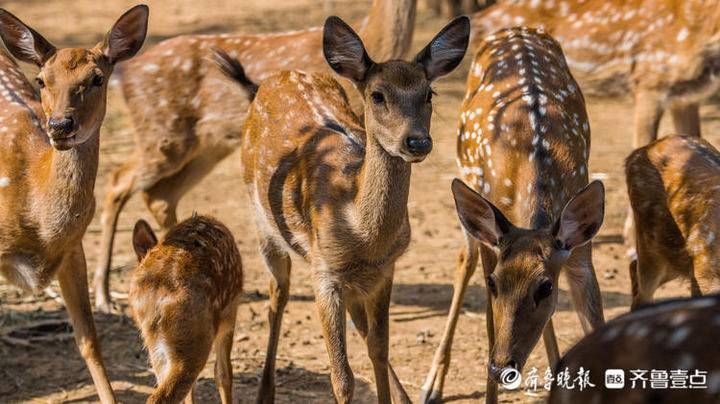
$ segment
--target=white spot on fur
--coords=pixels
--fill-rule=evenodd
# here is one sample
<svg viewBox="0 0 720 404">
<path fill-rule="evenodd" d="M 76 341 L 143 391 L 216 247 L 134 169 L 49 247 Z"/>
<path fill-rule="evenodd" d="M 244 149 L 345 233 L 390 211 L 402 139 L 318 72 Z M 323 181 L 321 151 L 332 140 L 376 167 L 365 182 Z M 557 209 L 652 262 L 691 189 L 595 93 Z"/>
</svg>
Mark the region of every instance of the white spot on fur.
<svg viewBox="0 0 720 404">
<path fill-rule="evenodd" d="M 10 179 L 7 177 L 0 177 L 0 187 L 4 188 L 10 185 Z"/>
</svg>

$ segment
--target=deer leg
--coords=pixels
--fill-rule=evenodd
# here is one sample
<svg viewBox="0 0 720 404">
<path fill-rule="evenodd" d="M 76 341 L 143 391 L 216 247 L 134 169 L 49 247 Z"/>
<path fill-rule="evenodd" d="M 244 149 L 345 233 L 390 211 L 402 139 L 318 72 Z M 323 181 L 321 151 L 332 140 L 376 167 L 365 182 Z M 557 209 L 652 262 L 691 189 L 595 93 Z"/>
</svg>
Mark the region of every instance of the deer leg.
<svg viewBox="0 0 720 404">
<path fill-rule="evenodd" d="M 232 368 L 231 355 L 237 311 L 237 305 L 234 305 L 229 312 L 221 322 L 218 335 L 216 336 L 215 343 L 216 362 L 215 367 L 215 378 L 222 404 L 232 404 Z"/>
<path fill-rule="evenodd" d="M 136 191 L 135 187 L 135 160 L 130 160 L 112 173 L 103 207 L 101 218 L 101 224 L 102 230 L 101 235 L 100 256 L 94 275 L 95 305 L 98 310 L 108 313 L 112 310 L 109 290 L 109 274 L 111 267 L 113 246 L 116 228 L 119 215 L 125 204 Z"/>
<path fill-rule="evenodd" d="M 660 261 L 652 257 L 652 253 L 648 254 L 648 248 L 644 245 L 644 241 L 638 236 L 638 245 L 637 258 L 630 263 L 632 295 L 631 311 L 648 304 L 652 303 L 655 291 L 661 284 L 662 273 L 664 267 Z"/>
<path fill-rule="evenodd" d="M 602 302 L 602 297 L 592 262 L 592 244 L 588 243 L 573 251 L 573 252 L 565 267 L 565 275 L 570 287 L 571 298 L 575 309 L 577 313 L 584 331 L 587 334 L 604 323 L 604 318 Z"/>
<path fill-rule="evenodd" d="M 386 403 L 390 404 L 391 400 L 390 392 L 389 375 L 389 309 L 392 284 L 392 279 L 388 279 L 381 289 L 372 298 L 365 301 L 365 309 L 368 322 L 368 326 L 367 349 L 373 366 L 379 403 Z M 402 394 L 406 396 L 403 389 Z"/>
<path fill-rule="evenodd" d="M 58 271 L 58 278 L 62 295 L 65 302 L 74 331 L 76 343 L 90 373 L 98 393 L 99 398 L 102 403 L 115 403 L 115 398 L 102 360 L 99 342 L 97 338 L 88 291 L 86 263 L 82 245 L 78 244 L 74 249 L 63 258 Z"/>
<path fill-rule="evenodd" d="M 435 352 L 431 368 L 421 389 L 420 403 L 435 403 L 441 400 L 445 377 L 449 368 L 452 343 L 458 319 L 467 287 L 469 281 L 476 269 L 479 256 L 479 243 L 465 232 L 465 245 L 459 254 L 454 279 L 452 300 L 443 335 L 440 344 Z"/>
<path fill-rule="evenodd" d="M 699 109 L 699 103 L 692 103 L 690 104 L 672 106 L 670 109 L 676 133 L 680 135 L 696 136 L 701 137 L 701 131 Z"/>
<path fill-rule="evenodd" d="M 264 258 L 265 264 L 272 276 L 269 286 L 269 292 L 270 300 L 268 312 L 268 318 L 270 330 L 265 363 L 260 387 L 256 401 L 258 403 L 273 403 L 275 392 L 275 368 L 278 342 L 280 335 L 282 316 L 289 297 L 291 262 L 290 255 L 271 240 L 266 238 L 261 247 L 261 252 Z"/>
<path fill-rule="evenodd" d="M 488 338 L 488 352 L 493 352 L 495 341 L 493 313 L 492 308 L 492 294 L 487 291 L 486 316 L 486 326 Z M 484 278 L 486 278 L 492 274 L 497 263 L 497 258 L 494 252 L 488 247 L 484 245 L 481 245 L 481 254 Z M 498 388 L 497 383 L 488 372 L 486 384 L 486 404 L 493 404 L 497 403 L 498 397 Z"/>
<path fill-rule="evenodd" d="M 543 340 L 546 350 L 547 357 L 551 368 L 554 369 L 559 361 L 560 355 L 556 337 L 553 326 L 552 319 L 550 319 L 546 325 L 543 330 Z"/>
<path fill-rule="evenodd" d="M 331 373 L 331 382 L 336 403 L 343 404 L 352 402 L 354 387 L 354 377 L 348 362 L 346 344 L 345 305 L 343 295 L 342 286 L 331 277 L 324 274 L 325 270 L 316 270 L 315 274 L 316 278 L 316 305 L 321 322 L 327 352 L 329 357 Z"/>
<path fill-rule="evenodd" d="M 190 403 L 194 402 L 193 393 L 195 382 L 205 363 L 189 363 L 177 361 L 173 362 L 169 365 L 169 371 L 162 378 L 158 378 L 158 386 L 147 399 L 147 404 L 156 404 L 179 403 L 185 401 L 185 403 Z M 210 346 L 207 345 L 205 355 L 205 360 L 209 354 Z"/>
</svg>

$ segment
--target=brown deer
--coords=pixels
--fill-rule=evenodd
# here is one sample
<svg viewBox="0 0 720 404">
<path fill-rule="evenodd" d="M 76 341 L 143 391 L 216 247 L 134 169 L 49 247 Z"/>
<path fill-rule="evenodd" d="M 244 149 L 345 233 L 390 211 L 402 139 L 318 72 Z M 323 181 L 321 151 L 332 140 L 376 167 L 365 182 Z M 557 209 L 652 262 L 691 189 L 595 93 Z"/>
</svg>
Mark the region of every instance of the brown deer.
<svg viewBox="0 0 720 404">
<path fill-rule="evenodd" d="M 74 331 L 79 350 L 89 370 L 102 403 L 116 402 L 102 360 L 89 301 L 85 258 L 81 241 L 86 229 L 92 218 L 95 205 L 93 191 L 98 164 L 99 144 L 99 130 L 105 114 L 107 82 L 115 64 L 131 57 L 140 49 L 146 36 L 148 8 L 141 4 L 129 10 L 119 18 L 102 42 L 89 49 L 73 48 L 57 49 L 41 35 L 7 11 L 0 9 L 0 36 L 8 49 L 18 60 L 37 65 L 40 69 L 36 79 L 40 89 L 39 95 L 25 77 L 18 66 L 4 51 L 0 51 L 0 129 L 2 141 L 0 154 L 0 271 L 10 283 L 26 290 L 40 291 L 57 276 Z"/>
<path fill-rule="evenodd" d="M 133 234 L 133 243 L 139 263 L 133 275 L 129 298 L 135 320 L 144 339 L 158 384 L 147 403 L 179 403 L 187 396 L 192 402 L 192 388 L 197 377 L 203 369 L 214 343 L 216 357 L 215 372 L 216 383 L 223 404 L 232 403 L 232 374 L 231 353 L 237 310 L 242 294 L 242 268 L 241 259 L 233 235 L 223 224 L 212 218 L 195 215 L 171 228 L 159 244 L 150 226 L 143 220 L 137 221 Z"/>
<path fill-rule="evenodd" d="M 519 25 L 543 28 L 561 43 L 570 67 L 585 91 L 602 95 L 624 95 L 630 92 L 634 95 L 635 107 L 633 146 L 640 147 L 656 139 L 660 121 L 665 110 L 669 109 L 677 134 L 700 136 L 699 103 L 720 89 L 720 0 L 559 0 L 516 0 L 501 2 L 472 16 L 473 40 L 478 41 L 483 35 L 504 27 Z M 623 234 L 630 245 L 633 225 L 629 213 Z"/>
<path fill-rule="evenodd" d="M 593 386 L 566 388 L 553 384 L 549 400 L 550 404 L 603 403 L 649 403 L 656 402 L 706 404 L 717 403 L 720 395 L 720 355 L 712 353 L 720 337 L 720 298 L 716 295 L 670 301 L 647 307 L 614 319 L 581 340 L 563 357 L 556 368 L 558 372 L 566 370 L 574 377 L 582 369 Z M 624 383 L 613 388 L 606 388 L 607 369 L 620 370 L 624 375 Z"/>
<path fill-rule="evenodd" d="M 336 73 L 353 81 L 364 98 L 364 124 L 354 115 L 342 86 L 329 75 L 290 71 L 271 76 L 261 84 L 249 111 L 243 136 L 242 155 L 245 181 L 256 210 L 261 250 L 271 275 L 269 320 L 270 335 L 258 402 L 273 402 L 275 361 L 283 311 L 288 299 L 291 263 L 290 253 L 295 253 L 310 263 L 317 305 L 329 358 L 333 391 L 337 402 L 346 403 L 352 400 L 354 381 L 347 357 L 345 314 L 346 309 L 366 344 L 373 367 L 379 403 L 389 403 L 391 390 L 395 402 L 409 402 L 408 398 L 388 362 L 389 328 L 389 308 L 395 261 L 407 248 L 410 238 L 407 204 L 410 182 L 411 164 L 423 161 L 433 147 L 429 131 L 432 108 L 432 82 L 453 70 L 463 58 L 469 39 L 469 21 L 465 16 L 452 21 L 410 62 L 395 60 L 377 64 L 368 55 L 359 36 L 339 18 L 330 16 L 324 25 L 323 46 L 326 61 Z M 243 76 L 241 72 L 225 71 L 231 77 Z"/>
<path fill-rule="evenodd" d="M 119 214 L 127 200 L 135 193 L 142 192 L 146 205 L 159 225 L 165 230 L 176 223 L 176 208 L 181 197 L 210 172 L 216 164 L 240 146 L 243 121 L 250 102 L 249 95 L 235 86 L 228 86 L 211 59 L 211 49 L 218 48 L 240 60 L 252 81 L 257 82 L 278 71 L 296 69 L 331 73 L 322 55 L 322 34 L 320 26 L 301 31 L 254 35 L 241 34 L 180 36 L 160 43 L 127 65 L 123 71 L 122 89 L 135 127 L 135 147 L 132 156 L 111 174 L 102 214 L 101 256 L 95 274 L 95 306 L 104 311 L 111 310 L 108 275 L 111 265 L 113 240 Z M 360 31 L 376 61 L 402 57 L 411 45 L 415 16 L 416 0 L 374 0 L 368 17 L 362 22 Z M 346 83 L 348 90 L 353 85 Z"/>
<path fill-rule="evenodd" d="M 602 301 L 592 262 L 590 241 L 602 225 L 604 209 L 604 188 L 600 182 L 588 183 L 588 164 L 590 133 L 583 96 L 568 69 L 559 44 L 548 35 L 532 29 L 514 28 L 499 31 L 483 40 L 471 66 L 460 116 L 457 157 L 463 179 L 470 187 L 455 179 L 452 188 L 466 242 L 459 255 L 451 307 L 444 333 L 422 390 L 421 403 L 441 401 L 445 375 L 449 367 L 452 340 L 467 285 L 481 257 L 487 289 L 486 319 L 490 354 L 486 402 L 497 401 L 497 379 L 505 369 L 521 370 L 528 356 L 542 334 L 550 362 L 554 364 L 559 356 L 551 319 L 556 306 L 559 274 L 563 269 L 570 286 L 572 299 L 585 333 L 603 323 Z"/>
<path fill-rule="evenodd" d="M 720 292 L 720 275 L 716 264 L 720 258 L 720 251 L 716 238 L 720 233 L 720 152 L 707 142 L 696 137 L 670 136 L 656 141 L 633 152 L 626 160 L 626 180 L 636 227 L 637 258 L 630 263 L 633 301 L 632 308 L 652 302 L 655 290 L 661 285 L 675 278 L 689 279 L 693 296 Z"/>
</svg>

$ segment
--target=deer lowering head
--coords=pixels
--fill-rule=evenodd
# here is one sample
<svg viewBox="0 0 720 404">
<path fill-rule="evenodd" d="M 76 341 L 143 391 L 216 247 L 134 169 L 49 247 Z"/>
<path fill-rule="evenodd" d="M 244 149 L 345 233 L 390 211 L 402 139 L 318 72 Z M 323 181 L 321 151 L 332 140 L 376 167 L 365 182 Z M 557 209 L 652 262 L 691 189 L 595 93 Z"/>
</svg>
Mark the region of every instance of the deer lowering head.
<svg viewBox="0 0 720 404">
<path fill-rule="evenodd" d="M 90 49 L 78 48 L 68 48 L 58 49 L 38 33 L 7 11 L 0 9 L 0 35 L 11 53 L 19 60 L 36 65 L 40 70 L 35 81 L 40 88 L 41 100 L 50 143 L 59 150 L 66 150 L 83 143 L 99 132 L 105 113 L 107 82 L 114 65 L 133 56 L 141 47 L 146 36 L 148 11 L 147 6 L 137 6 L 124 14 L 115 24 L 102 42 Z"/>
</svg>

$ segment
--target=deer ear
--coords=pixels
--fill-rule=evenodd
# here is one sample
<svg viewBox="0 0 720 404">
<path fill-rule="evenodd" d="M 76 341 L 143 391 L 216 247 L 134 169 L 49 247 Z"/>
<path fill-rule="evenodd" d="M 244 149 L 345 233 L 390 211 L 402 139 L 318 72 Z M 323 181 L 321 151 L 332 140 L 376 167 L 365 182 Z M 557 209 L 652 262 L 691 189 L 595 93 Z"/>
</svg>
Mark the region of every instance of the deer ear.
<svg viewBox="0 0 720 404">
<path fill-rule="evenodd" d="M 325 21 L 323 36 L 323 48 L 325 59 L 333 70 L 338 74 L 352 80 L 357 83 L 364 80 L 368 71 L 373 64 L 373 62 L 368 55 L 360 38 L 351 27 L 338 17 L 332 16 Z"/>
<path fill-rule="evenodd" d="M 470 27 L 470 22 L 468 17 L 464 16 L 460 16 L 445 26 L 415 58 L 415 62 L 420 64 L 424 67 L 428 80 L 434 80 L 449 73 L 459 65 L 465 54 L 469 43 Z"/>
<path fill-rule="evenodd" d="M 555 227 L 555 236 L 564 248 L 569 251 L 590 241 L 598 232 L 603 222 L 604 214 L 604 185 L 598 180 L 592 182 L 579 192 L 567 203 L 562 212 L 559 220 Z"/>
<path fill-rule="evenodd" d="M 123 61 L 132 57 L 139 51 L 143 44 L 146 37 L 149 13 L 149 8 L 145 5 L 137 5 L 126 12 L 118 19 L 106 36 L 102 46 L 103 54 L 114 64 Z"/>
<path fill-rule="evenodd" d="M 157 243 L 157 239 L 150 225 L 145 220 L 139 220 L 135 225 L 133 232 L 133 246 L 139 261 L 143 259 L 149 250 L 153 248 Z"/>
<path fill-rule="evenodd" d="M 26 25 L 19 19 L 9 12 L 0 8 L 0 36 L 11 54 L 19 60 L 41 66 L 56 52 L 56 48 L 51 44 L 41 35 L 31 28 Z"/>
<path fill-rule="evenodd" d="M 454 179 L 452 183 L 452 190 L 458 215 L 462 225 L 469 234 L 480 241 L 492 246 L 497 246 L 502 236 L 511 230 L 513 226 L 505 216 L 495 206 L 465 184 L 460 179 Z"/>
</svg>

